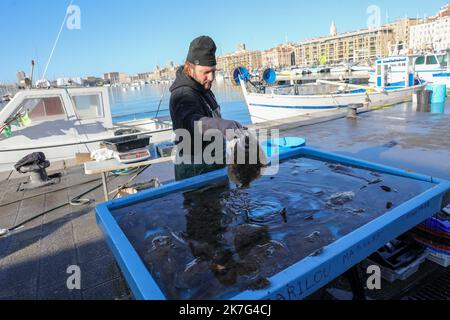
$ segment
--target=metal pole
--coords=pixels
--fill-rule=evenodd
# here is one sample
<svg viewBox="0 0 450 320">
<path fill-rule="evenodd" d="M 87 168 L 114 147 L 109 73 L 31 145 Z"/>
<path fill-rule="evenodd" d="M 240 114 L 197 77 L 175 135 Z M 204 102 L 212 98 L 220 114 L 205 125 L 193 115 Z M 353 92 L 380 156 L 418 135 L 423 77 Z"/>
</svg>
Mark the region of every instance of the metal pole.
<svg viewBox="0 0 450 320">
<path fill-rule="evenodd" d="M 30 80 L 31 82 L 31 89 L 33 86 L 33 80 L 34 74 L 35 62 L 36 61 L 32 60 L 32 67 Z"/>
<path fill-rule="evenodd" d="M 107 184 L 106 173 L 104 172 L 102 172 L 102 181 L 104 194 L 105 198 L 105 202 L 108 202 L 109 200 L 109 196 Z"/>
</svg>

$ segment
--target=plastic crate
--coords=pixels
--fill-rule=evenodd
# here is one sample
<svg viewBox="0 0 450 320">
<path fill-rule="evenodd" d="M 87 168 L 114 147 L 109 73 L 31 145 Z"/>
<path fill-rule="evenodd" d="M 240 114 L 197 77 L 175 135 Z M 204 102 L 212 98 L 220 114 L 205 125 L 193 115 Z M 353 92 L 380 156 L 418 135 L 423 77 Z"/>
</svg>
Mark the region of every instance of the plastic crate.
<svg viewBox="0 0 450 320">
<path fill-rule="evenodd" d="M 440 214 L 439 216 L 430 218 L 428 219 L 424 222 L 422 224 L 425 228 L 435 230 L 441 232 L 450 234 L 450 219 L 447 217 L 450 217 L 449 215 Z"/>
<path fill-rule="evenodd" d="M 150 140 L 150 136 L 142 136 L 134 135 L 136 136 L 131 136 L 115 138 L 103 141 L 107 148 L 114 151 L 119 153 L 123 153 L 134 150 L 143 149 L 149 146 Z"/>
<path fill-rule="evenodd" d="M 425 252 L 421 254 L 418 258 L 406 266 L 397 270 L 393 270 L 389 268 L 380 265 L 374 262 L 367 258 L 367 263 L 380 266 L 381 271 L 381 277 L 387 281 L 392 283 L 398 280 L 403 281 L 410 277 L 418 271 L 420 266 L 427 258 L 429 254 L 426 250 Z"/>
<path fill-rule="evenodd" d="M 174 143 L 161 143 L 156 146 L 159 156 L 165 158 L 165 157 L 169 157 L 171 156 L 173 151 L 176 146 Z"/>
<path fill-rule="evenodd" d="M 428 248 L 427 251 L 429 254 L 428 256 L 428 260 L 432 261 L 440 265 L 445 268 L 449 267 L 450 265 L 450 252 L 447 254 L 438 252 L 432 249 Z"/>
</svg>

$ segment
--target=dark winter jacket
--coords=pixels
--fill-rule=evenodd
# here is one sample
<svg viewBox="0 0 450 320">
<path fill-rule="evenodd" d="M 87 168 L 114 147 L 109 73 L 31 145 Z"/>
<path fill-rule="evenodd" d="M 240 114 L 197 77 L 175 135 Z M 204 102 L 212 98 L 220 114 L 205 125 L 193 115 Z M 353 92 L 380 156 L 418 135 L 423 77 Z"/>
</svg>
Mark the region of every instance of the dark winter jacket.
<svg viewBox="0 0 450 320">
<path fill-rule="evenodd" d="M 194 123 L 204 117 L 213 117 L 212 111 L 216 110 L 220 111 L 220 108 L 212 91 L 204 89 L 204 87 L 183 72 L 183 66 L 177 72 L 176 80 L 170 89 L 171 94 L 170 103 L 170 112 L 174 130 L 181 129 L 185 129 L 189 131 L 191 135 L 191 142 L 194 138 Z M 210 143 L 203 144 L 203 149 Z M 194 149 L 192 149 L 192 156 Z"/>
<path fill-rule="evenodd" d="M 170 111 L 173 123 L 174 130 L 182 128 L 192 131 L 193 129 L 194 121 L 198 121 L 203 117 L 212 117 L 213 115 L 211 111 L 220 108 L 211 90 L 205 90 L 204 87 L 183 72 L 183 68 L 179 68 L 176 79 L 170 89 L 171 94 L 170 105 Z"/>
</svg>

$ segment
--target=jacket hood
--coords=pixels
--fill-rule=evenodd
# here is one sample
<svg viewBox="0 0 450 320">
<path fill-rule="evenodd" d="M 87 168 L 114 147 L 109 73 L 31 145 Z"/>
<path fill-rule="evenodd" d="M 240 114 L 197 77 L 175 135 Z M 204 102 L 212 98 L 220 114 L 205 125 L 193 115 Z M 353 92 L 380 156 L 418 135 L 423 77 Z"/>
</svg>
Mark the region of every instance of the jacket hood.
<svg viewBox="0 0 450 320">
<path fill-rule="evenodd" d="M 177 71 L 176 75 L 176 79 L 172 86 L 170 87 L 170 91 L 171 93 L 177 89 L 184 87 L 188 87 L 193 89 L 201 93 L 205 93 L 207 90 L 204 89 L 204 87 L 183 72 L 184 66 L 181 66 Z"/>
</svg>

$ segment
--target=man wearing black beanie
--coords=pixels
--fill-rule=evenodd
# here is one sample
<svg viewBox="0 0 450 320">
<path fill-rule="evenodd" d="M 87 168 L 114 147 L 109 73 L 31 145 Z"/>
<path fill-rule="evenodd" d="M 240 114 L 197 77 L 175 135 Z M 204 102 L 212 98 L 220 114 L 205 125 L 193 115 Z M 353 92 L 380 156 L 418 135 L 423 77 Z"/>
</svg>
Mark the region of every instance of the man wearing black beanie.
<svg viewBox="0 0 450 320">
<path fill-rule="evenodd" d="M 211 89 L 213 83 L 215 79 L 216 65 L 216 52 L 217 48 L 213 40 L 207 36 L 202 36 L 193 40 L 190 46 L 185 65 L 178 70 L 176 79 L 170 90 L 171 94 L 170 105 L 170 111 L 174 130 L 183 129 L 187 130 L 191 136 L 191 141 L 194 141 L 194 131 L 198 128 L 195 123 L 200 123 L 202 132 L 212 129 L 218 130 L 226 137 L 227 130 L 239 130 L 243 128 L 238 122 L 222 119 L 219 106 Z M 177 181 L 185 179 L 212 171 L 220 169 L 225 167 L 225 154 L 222 163 L 208 165 L 204 163 L 200 164 L 176 164 L 175 169 L 175 175 Z M 191 152 L 192 160 L 195 156 L 195 149 L 192 145 Z M 203 143 L 202 148 L 202 152 L 209 143 Z"/>
</svg>

